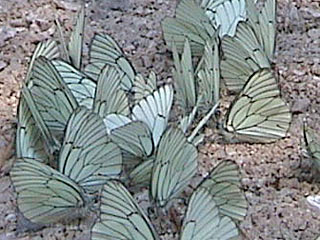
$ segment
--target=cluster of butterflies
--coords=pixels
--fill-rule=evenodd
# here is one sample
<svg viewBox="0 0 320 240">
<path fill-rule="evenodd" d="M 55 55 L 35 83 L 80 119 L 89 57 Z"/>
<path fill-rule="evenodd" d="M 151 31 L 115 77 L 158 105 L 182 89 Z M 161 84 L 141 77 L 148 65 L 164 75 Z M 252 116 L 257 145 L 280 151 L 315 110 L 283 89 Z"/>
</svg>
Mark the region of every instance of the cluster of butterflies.
<svg viewBox="0 0 320 240">
<path fill-rule="evenodd" d="M 32 57 L 23 87 L 18 109 L 18 125 L 16 141 L 17 160 L 14 164 L 10 174 L 17 196 L 18 207 L 24 218 L 25 229 L 35 229 L 60 222 L 67 223 L 78 218 L 86 218 L 92 212 L 98 213 L 99 217 L 92 227 L 91 239 L 160 239 L 147 216 L 137 203 L 125 186 L 148 186 L 152 203 L 158 208 L 168 208 L 173 199 L 177 198 L 197 171 L 197 140 L 194 135 L 187 137 L 185 133 L 192 120 L 188 118 L 184 119 L 179 126 L 172 126 L 168 123 L 173 101 L 173 87 L 167 84 L 157 88 L 154 72 L 146 79 L 136 72 L 117 44 L 110 36 L 98 34 L 93 37 L 90 48 L 89 62 L 85 67 L 81 65 L 85 15 L 83 7 L 78 14 L 76 25 L 69 42 L 49 40 L 39 44 Z M 244 219 L 247 209 L 247 202 L 241 189 L 239 170 L 234 161 L 223 161 L 200 183 L 191 196 L 182 225 L 180 239 L 229 239 L 239 234 L 237 224 Z"/>
<path fill-rule="evenodd" d="M 256 0 L 201 0 L 197 1 L 187 0 L 182 0 L 178 3 L 175 18 L 167 17 L 162 23 L 164 38 L 168 46 L 172 50 L 175 64 L 173 74 L 176 83 L 177 99 L 183 109 L 197 107 L 201 101 L 207 105 L 218 104 L 220 92 L 220 76 L 222 82 L 229 91 L 237 94 L 226 115 L 221 132 L 226 142 L 270 143 L 286 136 L 291 120 L 291 114 L 288 106 L 281 98 L 277 80 L 272 73 L 271 65 L 274 55 L 275 44 L 276 0 L 266 0 L 259 11 L 256 6 Z M 201 58 L 195 70 L 192 65 L 191 55 Z"/>
</svg>

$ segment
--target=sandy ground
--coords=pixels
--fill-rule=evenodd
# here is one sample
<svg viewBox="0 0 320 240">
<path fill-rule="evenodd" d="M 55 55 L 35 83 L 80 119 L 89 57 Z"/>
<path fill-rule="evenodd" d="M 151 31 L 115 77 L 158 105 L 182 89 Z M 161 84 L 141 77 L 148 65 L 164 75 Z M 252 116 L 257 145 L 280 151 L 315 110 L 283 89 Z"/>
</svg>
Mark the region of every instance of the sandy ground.
<svg viewBox="0 0 320 240">
<path fill-rule="evenodd" d="M 244 144 L 232 145 L 218 144 L 213 142 L 216 131 L 208 126 L 205 130 L 206 141 L 199 149 L 201 153 L 199 173 L 206 172 L 222 160 L 233 159 L 239 164 L 243 178 L 242 182 L 249 204 L 248 215 L 240 227 L 243 234 L 242 239 L 293 239 L 314 240 L 320 233 L 320 211 L 311 208 L 306 201 L 306 196 L 319 194 L 319 184 L 315 179 L 318 173 L 312 171 L 311 161 L 305 156 L 302 138 L 302 122 L 305 117 L 311 126 L 320 129 L 319 119 L 320 106 L 320 0 L 278 0 L 278 28 L 276 60 L 274 66 L 275 72 L 278 77 L 283 97 L 289 104 L 293 113 L 293 119 L 288 137 L 273 144 Z M 0 175 L 0 240 L 9 239 L 88 239 L 88 227 L 55 226 L 36 233 L 16 236 L 16 207 L 15 196 L 7 173 L 14 159 L 13 143 L 15 138 L 16 110 L 20 93 L 20 87 L 25 75 L 28 62 L 37 43 L 42 40 L 56 36 L 54 21 L 57 17 L 66 30 L 70 31 L 72 27 L 72 20 L 79 6 L 79 2 L 56 0 L 0 0 Z M 170 54 L 165 48 L 159 22 L 166 16 L 173 16 L 176 0 L 140 0 L 102 1 L 87 1 L 87 14 L 86 43 L 97 32 L 105 32 L 111 34 L 123 48 L 138 72 L 147 74 L 151 69 L 157 73 L 160 81 L 170 78 L 172 62 Z M 162 232 L 164 239 L 177 239 L 178 234 Z M 225 104 L 230 103 L 230 97 L 224 97 Z M 169 216 L 167 221 L 174 221 Z M 89 48 L 85 47 L 85 55 Z"/>
</svg>

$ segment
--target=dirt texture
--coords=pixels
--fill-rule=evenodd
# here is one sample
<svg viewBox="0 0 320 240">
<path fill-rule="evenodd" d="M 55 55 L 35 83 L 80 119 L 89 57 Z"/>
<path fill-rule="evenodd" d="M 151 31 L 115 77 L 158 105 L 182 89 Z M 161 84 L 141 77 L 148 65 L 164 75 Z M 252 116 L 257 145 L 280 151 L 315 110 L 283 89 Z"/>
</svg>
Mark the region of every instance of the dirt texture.
<svg viewBox="0 0 320 240">
<path fill-rule="evenodd" d="M 204 175 L 219 162 L 228 159 L 234 159 L 241 168 L 243 188 L 249 203 L 248 215 L 241 225 L 242 239 L 293 239 L 314 240 L 320 233 L 320 211 L 311 207 L 306 200 L 306 196 L 319 194 L 319 184 L 316 180 L 318 173 L 313 170 L 311 162 L 305 153 L 302 136 L 302 124 L 304 119 L 316 129 L 320 128 L 320 0 L 278 0 L 277 23 L 277 46 L 275 62 L 273 68 L 279 82 L 283 97 L 292 108 L 293 118 L 288 137 L 273 144 L 218 144 L 213 141 L 218 132 L 212 127 L 205 127 L 206 138 L 204 143 L 200 146 L 199 175 Z M 66 226 L 58 225 L 33 233 L 18 234 L 15 194 L 8 173 L 14 159 L 14 145 L 16 122 L 16 111 L 22 85 L 29 60 L 36 45 L 39 41 L 58 36 L 54 20 L 58 18 L 67 33 L 72 29 L 73 21 L 81 1 L 43 0 L 0 0 L 0 240 L 15 239 L 23 240 L 32 239 L 89 239 L 90 224 L 76 223 Z M 177 0 L 94 0 L 86 2 L 86 46 L 83 54 L 87 56 L 89 42 L 94 33 L 101 32 L 108 33 L 117 41 L 137 70 L 146 76 L 151 69 L 156 72 L 159 82 L 171 80 L 172 58 L 163 41 L 160 22 L 165 16 L 173 16 Z M 168 216 L 163 216 L 165 226 L 160 226 L 160 219 L 153 219 L 162 239 L 178 239 L 181 217 L 179 213 L 170 210 Z M 231 97 L 223 97 L 223 105 L 229 105 Z M 145 194 L 139 197 L 144 198 Z"/>
</svg>

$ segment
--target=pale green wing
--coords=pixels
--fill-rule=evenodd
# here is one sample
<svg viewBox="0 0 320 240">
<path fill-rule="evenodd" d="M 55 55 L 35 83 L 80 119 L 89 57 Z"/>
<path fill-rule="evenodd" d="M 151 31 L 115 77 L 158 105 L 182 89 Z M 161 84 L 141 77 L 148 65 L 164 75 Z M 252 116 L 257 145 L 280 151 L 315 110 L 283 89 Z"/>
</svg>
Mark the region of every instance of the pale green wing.
<svg viewBox="0 0 320 240">
<path fill-rule="evenodd" d="M 62 60 L 53 60 L 52 63 L 59 73 L 63 80 L 69 88 L 72 93 L 80 106 L 84 106 L 92 110 L 94 96 L 96 91 L 97 84 L 91 79 L 83 73 L 78 70 L 71 65 L 66 62 Z"/>
<path fill-rule="evenodd" d="M 121 81 L 121 85 L 124 90 L 129 91 L 132 87 L 134 81 L 135 75 L 135 71 L 130 62 L 127 60 L 118 44 L 108 35 L 100 35 L 98 34 L 94 36 L 91 44 L 90 51 L 89 64 L 85 67 L 85 71 L 89 76 L 95 80 L 97 80 L 100 73 L 106 64 L 116 67 L 122 77 Z"/>
<path fill-rule="evenodd" d="M 217 29 L 219 28 L 219 35 L 221 38 L 225 36 L 229 36 L 233 37 L 235 34 L 237 25 L 240 21 L 244 21 L 246 18 L 246 4 L 245 0 L 203 0 L 201 3 L 201 7 L 204 8 L 206 14 L 212 22 L 214 27 Z"/>
<path fill-rule="evenodd" d="M 304 134 L 304 138 L 306 145 L 307 150 L 313 161 L 313 162 L 318 170 L 320 170 L 320 142 L 314 130 L 307 126 L 305 122 L 303 130 Z"/>
<path fill-rule="evenodd" d="M 91 240 L 112 240 L 116 239 L 129 240 L 150 240 L 159 239 L 159 238 L 154 228 L 146 215 L 136 202 L 129 192 L 120 182 L 112 181 L 108 181 L 104 186 L 101 197 L 100 216 L 98 220 L 94 225 L 92 229 Z"/>
<path fill-rule="evenodd" d="M 133 165 L 137 163 L 136 161 L 140 162 L 141 160 L 145 160 L 152 154 L 154 150 L 154 146 L 151 133 L 147 126 L 143 122 L 139 121 L 133 121 L 112 130 L 111 131 L 109 136 L 113 142 L 114 142 L 127 154 L 132 155 L 132 159 L 129 155 L 123 158 L 128 158 L 131 160 L 126 160 L 126 164 Z"/>
<path fill-rule="evenodd" d="M 23 94 L 19 102 L 18 111 L 18 121 L 16 141 L 16 153 L 18 158 L 32 158 L 37 159 L 45 163 L 49 162 L 49 157 L 44 145 L 42 135 L 35 121 L 23 96 Z"/>
<path fill-rule="evenodd" d="M 155 91 L 151 94 L 147 96 L 135 105 L 132 110 L 132 119 L 135 120 L 144 122 L 149 128 L 152 134 L 153 141 L 155 146 L 157 146 L 160 139 L 165 129 L 166 129 L 173 100 L 173 90 L 171 85 L 164 85 L 164 86 Z"/>
<path fill-rule="evenodd" d="M 269 69 L 263 69 L 256 72 L 251 76 L 241 92 L 230 106 L 224 122 L 224 135 L 226 140 L 230 142 L 240 142 L 263 143 L 273 142 L 281 138 L 285 137 L 290 125 L 291 119 L 291 114 L 288 106 L 281 98 L 279 89 L 276 81 Z"/>
<path fill-rule="evenodd" d="M 59 158 L 59 171 L 73 180 L 89 192 L 96 190 L 109 179 L 114 178 L 119 178 L 122 167 L 122 157 L 120 148 L 109 140 L 103 120 L 98 115 L 83 107 L 76 109 L 69 119 L 64 139 Z"/>
<path fill-rule="evenodd" d="M 148 95 L 152 94 L 157 88 L 156 81 L 156 75 L 152 70 L 146 80 L 141 74 L 138 74 L 136 75 L 132 90 L 134 94 L 133 98 L 135 103 L 139 102 L 142 99 Z"/>
<path fill-rule="evenodd" d="M 176 11 L 176 18 L 171 18 L 167 17 L 161 23 L 163 31 L 164 38 L 170 50 L 175 45 L 179 53 L 182 53 L 184 46 L 185 38 L 189 39 L 192 52 L 193 55 L 197 56 L 201 56 L 203 53 L 203 48 L 207 40 L 211 39 L 215 32 L 215 30 L 211 23 L 210 19 L 206 15 L 203 9 L 193 1 L 186 0 L 182 0 L 178 5 Z"/>
<path fill-rule="evenodd" d="M 198 187 L 203 188 L 208 190 L 212 196 L 221 214 L 230 217 L 235 220 L 242 221 L 246 217 L 248 205 L 244 193 L 241 188 L 241 179 L 238 166 L 235 162 L 229 160 L 225 160 L 218 164 L 209 174 Z"/>
<path fill-rule="evenodd" d="M 26 78 L 26 82 L 29 80 L 31 72 L 31 70 L 35 61 L 39 56 L 43 56 L 50 60 L 53 59 L 60 57 L 60 54 L 58 45 L 56 41 L 54 40 L 45 40 L 47 41 L 40 42 L 37 46 L 30 61 Z"/>
<path fill-rule="evenodd" d="M 76 24 L 71 34 L 70 40 L 67 46 L 68 51 L 71 62 L 74 67 L 78 69 L 81 69 L 82 52 L 83 42 L 84 33 L 85 17 L 85 10 L 82 6 L 77 16 Z"/>
<path fill-rule="evenodd" d="M 104 117 L 112 113 L 125 115 L 129 115 L 129 108 L 128 97 L 124 91 L 121 87 L 121 77 L 119 73 L 116 68 L 110 65 L 106 65 L 103 69 L 98 78 L 97 87 L 94 102 L 94 111 L 102 117 Z"/>
<path fill-rule="evenodd" d="M 220 66 L 219 47 L 217 42 L 215 42 L 219 40 L 213 40 L 213 43 L 209 42 L 206 43 L 203 58 L 203 68 L 197 74 L 199 81 L 199 88 L 198 93 L 202 96 L 203 106 L 211 106 L 219 101 L 220 89 Z"/>
<path fill-rule="evenodd" d="M 182 55 L 180 60 L 177 50 L 174 44 L 172 49 L 174 62 L 174 68 L 172 74 L 175 81 L 176 96 L 178 103 L 186 113 L 190 108 L 192 108 L 196 105 L 197 97 L 195 82 L 194 69 L 192 63 L 192 58 L 190 45 L 188 40 L 186 37 Z"/>
<path fill-rule="evenodd" d="M 236 33 L 234 37 L 226 37 L 222 40 L 221 47 L 223 54 L 220 65 L 221 69 L 221 75 L 225 83 L 227 88 L 231 91 L 238 92 L 242 89 L 249 77 L 255 72 L 263 68 L 271 68 L 270 63 L 265 53 L 258 40 L 256 35 L 250 26 L 246 22 L 242 22 L 238 24 Z"/>
<path fill-rule="evenodd" d="M 73 181 L 61 173 L 37 160 L 24 158 L 26 159 L 18 159 L 15 163 L 10 173 L 11 178 L 17 194 L 17 200 L 18 208 L 25 217 L 32 222 L 38 224 L 43 225 L 55 223 L 60 221 L 67 222 L 75 218 L 81 217 L 85 216 L 88 212 L 90 205 L 89 199 L 85 196 L 80 186 L 79 186 Z"/>
<path fill-rule="evenodd" d="M 219 210 L 212 195 L 205 189 L 199 187 L 192 195 L 190 199 L 185 217 L 183 221 L 181 235 L 179 240 L 210 240 L 215 239 L 224 240 L 231 239 L 239 235 L 238 229 L 233 221 L 228 217 L 223 217 L 219 214 Z"/>
<path fill-rule="evenodd" d="M 181 130 L 177 128 L 168 128 L 163 135 L 158 146 L 156 158 L 152 171 L 151 184 L 151 188 L 150 190 L 152 198 L 158 206 L 162 207 L 166 205 L 169 201 L 178 196 L 178 195 L 186 186 L 197 170 L 197 149 L 190 143 L 189 143 Z"/>
</svg>

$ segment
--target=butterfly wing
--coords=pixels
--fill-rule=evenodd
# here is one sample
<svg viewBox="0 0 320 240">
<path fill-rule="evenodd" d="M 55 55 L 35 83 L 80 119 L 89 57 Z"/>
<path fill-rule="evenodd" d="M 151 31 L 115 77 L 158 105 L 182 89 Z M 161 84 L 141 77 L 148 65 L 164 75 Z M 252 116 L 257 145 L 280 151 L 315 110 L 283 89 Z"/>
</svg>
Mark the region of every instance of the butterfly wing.
<svg viewBox="0 0 320 240">
<path fill-rule="evenodd" d="M 135 75 L 135 71 L 131 64 L 125 57 L 122 51 L 118 45 L 110 36 L 106 35 L 101 35 L 97 34 L 93 38 L 90 49 L 90 57 L 89 64 L 85 67 L 85 71 L 92 79 L 97 80 L 100 73 L 106 64 L 116 67 L 122 77 L 121 81 L 121 85 L 124 90 L 129 91 L 132 87 L 134 81 Z"/>
<path fill-rule="evenodd" d="M 181 192 L 188 182 L 196 172 L 197 166 L 197 149 L 190 143 L 189 143 L 181 130 L 173 128 L 168 128 L 165 132 L 160 141 L 157 151 L 156 159 L 152 170 L 151 187 L 151 195 L 156 204 L 161 207 L 166 205 L 169 201 L 175 197 Z"/>
<path fill-rule="evenodd" d="M 290 125 L 291 119 L 291 113 L 286 103 L 281 98 L 279 89 L 276 81 L 269 69 L 263 69 L 256 72 L 251 76 L 241 92 L 239 94 L 229 108 L 224 124 L 224 134 L 227 140 L 231 142 L 242 142 L 265 143 L 273 142 L 281 138 L 285 137 Z"/>
<path fill-rule="evenodd" d="M 235 220 L 242 221 L 246 215 L 248 206 L 247 201 L 243 192 L 241 188 L 240 180 L 241 180 L 238 166 L 234 161 L 227 160 L 220 163 L 210 172 L 208 176 L 200 185 L 200 187 L 207 189 L 211 195 L 212 195 L 217 207 L 222 215 L 230 217 Z"/>
<path fill-rule="evenodd" d="M 137 239 L 146 240 L 159 239 L 154 229 L 149 220 L 143 211 L 135 201 L 128 191 L 120 182 L 112 181 L 108 181 L 104 186 L 102 191 L 100 211 L 100 218 L 94 225 L 92 229 L 92 240 L 122 239 L 127 240 Z"/>
<path fill-rule="evenodd" d="M 132 121 L 124 125 L 114 129 L 110 133 L 110 139 L 120 147 L 123 151 L 125 155 L 124 157 L 124 161 L 126 165 L 135 165 L 141 161 L 141 160 L 145 160 L 153 153 L 154 149 L 154 144 L 152 140 L 152 136 L 150 131 L 147 126 L 143 122 L 139 121 Z"/>
<path fill-rule="evenodd" d="M 88 212 L 89 201 L 84 194 L 81 188 L 73 181 L 54 169 L 44 164 L 37 160 L 31 159 L 18 159 L 15 163 L 10 173 L 11 178 L 17 194 L 17 201 L 19 209 L 24 216 L 32 222 L 38 224 L 43 225 L 55 223 L 61 221 L 67 221 L 76 218 L 85 216 Z"/>
<path fill-rule="evenodd" d="M 267 0 L 261 11 L 259 15 L 259 25 L 255 27 L 257 28 L 259 26 L 261 29 L 261 43 L 267 56 L 270 60 L 273 59 L 275 49 L 276 31 L 276 0 Z"/>
<path fill-rule="evenodd" d="M 47 152 L 43 143 L 43 138 L 41 132 L 40 132 L 36 123 L 26 102 L 22 94 L 19 102 L 18 111 L 18 121 L 16 141 L 16 153 L 18 158 L 33 158 L 38 159 L 46 163 L 50 160 Z"/>
<path fill-rule="evenodd" d="M 51 62 L 59 73 L 63 80 L 69 88 L 76 100 L 80 106 L 84 106 L 91 109 L 93 105 L 93 101 L 96 89 L 97 84 L 91 79 L 87 76 L 66 62 L 61 60 L 53 60 Z"/>
<path fill-rule="evenodd" d="M 106 65 L 103 69 L 98 78 L 98 81 L 96 93 L 94 101 L 94 111 L 98 113 L 102 118 L 112 113 L 125 115 L 129 115 L 129 105 L 127 95 L 121 87 L 121 83 L 120 81 L 121 77 L 119 73 L 115 67 L 108 65 Z"/>
<path fill-rule="evenodd" d="M 180 60 L 178 53 L 174 45 L 172 49 L 174 62 L 174 68 L 172 74 L 175 81 L 176 97 L 177 101 L 184 111 L 186 111 L 191 108 L 195 106 L 197 101 L 196 96 L 197 96 L 195 83 L 194 72 L 192 61 L 191 50 L 189 40 L 185 39 L 184 49 Z"/>
<path fill-rule="evenodd" d="M 69 56 L 72 64 L 76 69 L 81 69 L 82 50 L 83 44 L 84 31 L 85 19 L 85 10 L 82 6 L 77 16 L 76 24 L 74 29 L 72 33 L 71 34 L 70 40 L 67 47 L 68 49 Z"/>
<path fill-rule="evenodd" d="M 192 195 L 190 199 L 185 217 L 183 221 L 181 235 L 179 240 L 197 240 L 224 239 L 226 240 L 238 236 L 239 232 L 234 222 L 228 217 L 223 217 L 219 214 L 219 210 L 211 194 L 207 190 L 202 188 L 198 188 Z"/>
<path fill-rule="evenodd" d="M 98 115 L 83 107 L 76 109 L 69 119 L 64 139 L 59 158 L 59 171 L 73 180 L 89 192 L 94 191 L 111 178 L 118 178 L 121 172 L 122 164 L 122 159 L 121 152 L 118 146 L 109 140 L 103 120 Z"/>
<path fill-rule="evenodd" d="M 137 121 L 141 121 L 145 123 L 149 128 L 152 133 L 153 142 L 156 147 L 163 133 L 166 128 L 173 100 L 173 90 L 170 85 L 166 85 L 161 87 L 157 90 L 140 101 L 133 107 L 132 112 L 132 119 Z"/>
<path fill-rule="evenodd" d="M 263 50 L 255 33 L 246 21 L 239 23 L 234 37 L 226 37 L 222 40 L 221 47 L 223 54 L 221 61 L 221 75 L 225 83 L 227 88 L 231 91 L 239 92 L 243 87 L 249 77 L 255 72 L 263 68 L 271 68 L 270 63 L 268 58 Z"/>
</svg>

